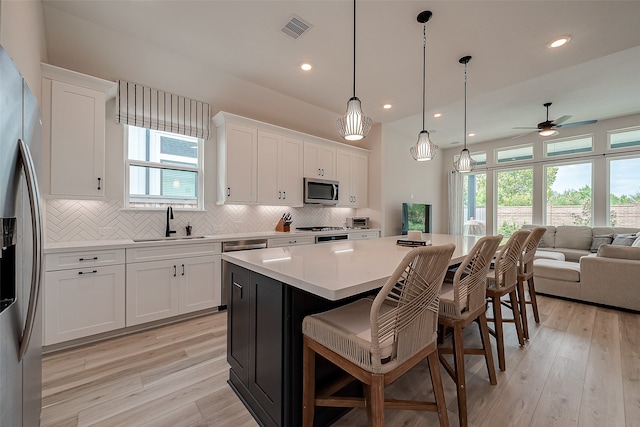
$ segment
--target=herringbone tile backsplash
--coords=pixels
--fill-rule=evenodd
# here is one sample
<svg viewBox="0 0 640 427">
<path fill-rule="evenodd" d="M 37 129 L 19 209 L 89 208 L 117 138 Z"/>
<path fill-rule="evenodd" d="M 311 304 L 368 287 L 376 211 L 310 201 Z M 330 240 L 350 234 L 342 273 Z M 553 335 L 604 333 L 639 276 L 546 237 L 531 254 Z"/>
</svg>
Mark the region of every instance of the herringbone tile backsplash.
<svg viewBox="0 0 640 427">
<path fill-rule="evenodd" d="M 124 210 L 122 203 L 113 201 L 100 201 L 48 199 L 46 203 L 46 241 L 51 242 L 145 238 L 164 236 L 166 223 L 166 211 L 134 210 Z M 185 228 L 188 222 L 193 228 L 192 235 L 213 235 L 269 231 L 274 230 L 277 222 L 285 212 L 290 212 L 293 218 L 292 228 L 304 226 L 343 226 L 346 217 L 355 215 L 355 209 L 346 208 L 306 206 L 301 208 L 292 208 L 281 206 L 258 206 L 230 205 L 220 206 L 213 204 L 207 204 L 204 212 L 174 211 L 174 220 L 172 220 L 172 229 L 177 231 L 178 236 L 186 234 Z"/>
</svg>

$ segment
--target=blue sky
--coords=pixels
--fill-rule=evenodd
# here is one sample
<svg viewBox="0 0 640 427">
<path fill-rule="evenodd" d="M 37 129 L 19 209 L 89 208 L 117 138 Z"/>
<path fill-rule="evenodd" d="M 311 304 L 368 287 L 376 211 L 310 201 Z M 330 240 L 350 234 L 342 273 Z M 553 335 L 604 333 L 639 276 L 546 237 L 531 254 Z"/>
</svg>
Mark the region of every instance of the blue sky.
<svg viewBox="0 0 640 427">
<path fill-rule="evenodd" d="M 632 159 L 626 159 L 614 160 L 610 162 L 611 186 L 611 192 L 616 195 L 632 195 L 640 192 L 640 159 L 636 158 Z M 590 162 L 585 164 L 569 165 L 560 165 L 556 180 L 552 187 L 553 190 L 559 193 L 563 193 L 566 189 L 577 189 L 587 185 L 591 186 L 591 172 L 592 166 Z"/>
</svg>

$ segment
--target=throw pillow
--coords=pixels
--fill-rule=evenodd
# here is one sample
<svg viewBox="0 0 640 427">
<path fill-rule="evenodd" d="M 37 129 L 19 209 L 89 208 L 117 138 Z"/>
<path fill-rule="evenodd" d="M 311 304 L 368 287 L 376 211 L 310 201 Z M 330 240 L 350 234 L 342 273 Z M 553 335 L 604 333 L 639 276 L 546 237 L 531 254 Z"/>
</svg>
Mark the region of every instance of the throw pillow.
<svg viewBox="0 0 640 427">
<path fill-rule="evenodd" d="M 632 247 L 640 247 L 640 236 L 638 236 L 631 246 Z"/>
<path fill-rule="evenodd" d="M 538 245 L 538 248 L 546 248 L 547 246 L 543 239 L 541 238 Z"/>
<path fill-rule="evenodd" d="M 635 234 L 617 234 L 619 235 L 615 235 L 615 237 L 613 240 L 612 245 L 627 246 L 631 246 L 635 241 L 637 237 Z"/>
<path fill-rule="evenodd" d="M 609 234 L 605 235 L 597 235 L 593 236 L 592 245 L 591 243 L 590 251 L 593 253 L 597 253 L 600 246 L 600 245 L 605 244 L 611 244 L 613 240 L 613 234 Z"/>
</svg>

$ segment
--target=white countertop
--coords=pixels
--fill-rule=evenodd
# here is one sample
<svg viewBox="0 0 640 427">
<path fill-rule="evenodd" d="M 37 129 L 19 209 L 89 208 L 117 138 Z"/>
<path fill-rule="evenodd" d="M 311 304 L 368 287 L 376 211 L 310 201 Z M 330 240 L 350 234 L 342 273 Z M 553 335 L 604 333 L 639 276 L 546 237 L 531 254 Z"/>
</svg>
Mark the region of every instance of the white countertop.
<svg viewBox="0 0 640 427">
<path fill-rule="evenodd" d="M 300 231 L 282 232 L 272 231 L 226 234 L 203 236 L 195 236 L 192 238 L 183 238 L 186 236 L 181 236 L 177 239 L 165 239 L 160 235 L 156 239 L 152 237 L 145 241 L 134 241 L 134 239 L 104 240 L 78 241 L 54 242 L 45 243 L 44 253 L 55 253 L 66 252 L 72 250 L 93 250 L 167 245 L 178 245 L 219 242 L 248 239 L 271 238 L 299 236 L 333 235 L 337 234 L 364 231 L 363 229 L 343 229 L 341 230 L 317 231 Z M 381 231 L 378 229 L 368 229 L 365 231 Z"/>
<path fill-rule="evenodd" d="M 396 245 L 396 241 L 407 236 L 394 236 L 376 239 L 340 241 L 313 245 L 307 245 L 224 253 L 222 259 L 303 290 L 330 300 L 338 300 L 376 289 L 382 286 L 405 255 L 411 248 Z M 434 245 L 452 243 L 456 245 L 451 264 L 460 262 L 479 238 L 474 236 L 467 237 L 438 234 L 423 234 L 423 240 L 431 240 Z"/>
</svg>

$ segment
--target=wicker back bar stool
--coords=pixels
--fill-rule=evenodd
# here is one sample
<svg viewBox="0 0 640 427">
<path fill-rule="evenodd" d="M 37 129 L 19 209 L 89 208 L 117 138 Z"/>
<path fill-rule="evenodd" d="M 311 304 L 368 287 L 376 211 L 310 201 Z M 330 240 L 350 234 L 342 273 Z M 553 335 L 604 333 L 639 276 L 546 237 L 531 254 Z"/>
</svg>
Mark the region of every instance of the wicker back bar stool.
<svg viewBox="0 0 640 427">
<path fill-rule="evenodd" d="M 474 246 L 457 269 L 453 278 L 453 283 L 444 283 L 440 301 L 440 309 L 438 321 L 442 328 L 441 333 L 444 334 L 446 328 L 453 328 L 453 348 L 438 347 L 440 362 L 457 386 L 458 409 L 460 426 L 467 426 L 468 422 L 466 399 L 466 386 L 464 360 L 465 354 L 484 355 L 491 384 L 497 384 L 496 375 L 486 317 L 486 277 L 490 264 L 503 235 L 482 237 Z M 463 341 L 463 328 L 475 321 L 479 323 L 482 341 L 482 348 L 465 348 Z M 443 355 L 453 354 L 453 367 Z"/>
<path fill-rule="evenodd" d="M 531 231 L 527 239 L 524 244 L 524 248 L 519 260 L 518 272 L 517 279 L 518 283 L 517 288 L 523 327 L 524 338 L 528 340 L 529 336 L 528 321 L 526 313 L 526 304 L 532 305 L 534 317 L 536 323 L 540 322 L 533 275 L 533 264 L 536 252 L 543 235 L 546 231 L 546 227 L 534 227 Z M 529 294 L 529 299 L 526 299 L 524 282 L 527 282 Z"/>
<path fill-rule="evenodd" d="M 315 406 L 366 407 L 370 426 L 384 426 L 384 409 L 405 409 L 437 412 L 441 426 L 449 426 L 437 350 L 437 323 L 440 291 L 445 273 L 455 248 L 453 244 L 415 248 L 407 253 L 394 272 L 374 298 L 365 298 L 326 312 L 306 316 L 303 321 L 303 426 L 309 427 L 313 425 Z M 434 402 L 398 400 L 385 400 L 384 387 L 393 382 L 426 357 L 428 359 L 434 396 Z M 340 379 L 317 394 L 315 388 L 315 359 L 317 353 L 339 367 L 349 375 L 346 380 Z M 355 380 L 361 381 L 364 387 L 364 398 L 339 396 L 335 393 Z"/>
</svg>

